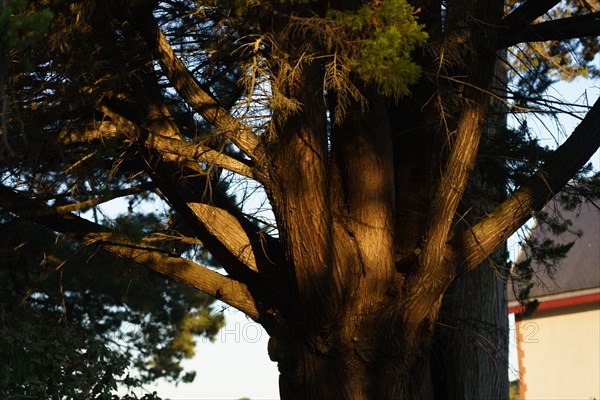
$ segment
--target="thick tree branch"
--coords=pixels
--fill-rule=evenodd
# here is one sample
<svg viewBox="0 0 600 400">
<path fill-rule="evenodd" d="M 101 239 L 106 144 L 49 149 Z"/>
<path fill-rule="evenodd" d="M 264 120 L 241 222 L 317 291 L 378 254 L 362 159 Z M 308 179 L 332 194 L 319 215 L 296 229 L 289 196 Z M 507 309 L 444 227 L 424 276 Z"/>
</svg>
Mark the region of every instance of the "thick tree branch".
<svg viewBox="0 0 600 400">
<path fill-rule="evenodd" d="M 174 185 L 171 178 L 182 179 L 180 168 L 176 165 L 165 164 L 160 166 L 158 174 L 155 178 L 162 191 L 174 209 L 181 214 L 196 235 L 224 268 L 234 278 L 248 283 L 255 280 L 258 268 L 254 251 L 256 247 L 252 245 L 249 236 L 253 237 L 257 241 L 257 233 L 246 230 L 242 227 L 248 222 L 243 220 L 241 216 L 229 211 L 225 199 L 221 199 L 221 194 L 215 192 L 211 194 L 205 183 L 199 182 L 200 177 L 192 177 L 186 182 L 181 185 Z M 190 191 L 186 190 L 186 185 L 191 185 Z M 165 179 L 161 176 L 170 176 Z"/>
<path fill-rule="evenodd" d="M 439 265 L 446 250 L 446 243 L 449 237 L 455 214 L 467 184 L 468 178 L 475 165 L 476 156 L 483 127 L 483 122 L 487 106 L 486 101 L 475 101 L 468 104 L 462 114 L 456 134 L 456 140 L 454 144 L 432 204 L 429 216 L 425 239 L 420 260 L 424 274 L 434 270 L 436 265 Z"/>
<path fill-rule="evenodd" d="M 213 188 L 207 173 L 196 161 L 182 160 L 172 154 L 158 151 L 150 151 L 150 158 L 158 157 L 157 163 L 148 171 L 170 203 L 184 218 L 198 237 L 232 277 L 247 283 L 257 280 L 258 263 L 264 268 L 262 272 L 273 271 L 276 249 L 276 243 L 260 234 L 258 227 L 250 222 L 223 194 Z M 125 131 L 136 129 L 143 134 L 153 134 L 158 131 L 162 132 L 162 136 L 170 141 L 178 142 L 182 140 L 177 126 L 170 123 L 169 112 L 158 99 L 148 98 L 148 106 L 146 119 L 150 121 L 147 132 L 117 112 L 107 107 L 102 107 L 102 112 L 113 120 L 119 126 L 124 126 Z M 139 134 L 131 141 L 144 143 L 153 138 L 145 138 Z M 265 274 L 266 280 L 277 274 Z"/>
<path fill-rule="evenodd" d="M 194 287 L 242 311 L 255 320 L 260 316 L 255 303 L 248 287 L 244 284 L 222 275 L 201 265 L 158 248 L 132 242 L 120 235 L 115 234 L 105 227 L 69 213 L 63 213 L 56 209 L 34 200 L 28 199 L 26 195 L 14 191 L 4 186 L 0 186 L 0 207 L 19 215 L 24 218 L 40 224 L 58 232 L 66 234 L 80 240 L 85 244 L 98 246 L 120 257 L 133 262 L 160 273 L 174 280 Z"/>
<path fill-rule="evenodd" d="M 549 21 L 537 24 L 532 24 L 517 32 L 505 31 L 499 38 L 497 46 L 498 49 L 508 48 L 519 43 L 530 42 L 556 40 L 565 40 L 589 36 L 596 36 L 600 35 L 600 12 Z"/>
<path fill-rule="evenodd" d="M 501 20 L 499 25 L 502 31 L 516 33 L 520 32 L 537 19 L 560 2 L 560 0 L 528 0 L 522 4 L 512 12 Z"/>
<path fill-rule="evenodd" d="M 218 129 L 221 133 L 256 162 L 260 161 L 264 158 L 258 137 L 247 127 L 231 116 L 229 112 L 219 105 L 217 101 L 205 90 L 201 86 L 176 55 L 162 32 L 153 21 L 147 21 L 140 28 L 142 33 L 162 67 L 170 82 L 181 96 L 187 101 L 190 106 L 212 125 Z"/>
<path fill-rule="evenodd" d="M 581 123 L 567 140 L 557 149 L 549 160 L 524 184 L 490 214 L 462 236 L 457 244 L 456 260 L 459 275 L 476 267 L 492 252 L 503 243 L 537 211 L 541 210 L 554 195 L 561 190 L 576 173 L 581 169 L 600 146 L 600 100 L 598 100 Z"/>
<path fill-rule="evenodd" d="M 24 218 L 38 223 L 58 232 L 65 233 L 69 233 L 73 235 L 90 233 L 107 232 L 108 228 L 102 226 L 82 218 L 78 217 L 71 213 L 60 213 L 56 208 L 50 207 L 38 200 L 33 200 L 25 193 L 20 193 L 6 186 L 0 184 L 0 207 L 8 211 L 16 214 Z"/>
<path fill-rule="evenodd" d="M 249 268 L 258 273 L 257 263 L 251 243 L 247 233 L 243 228 L 239 221 L 233 215 L 221 208 L 212 205 L 201 203 L 189 203 L 189 206 L 197 217 L 202 220 L 210 234 L 216 238 L 239 260 Z"/>
<path fill-rule="evenodd" d="M 135 263 L 162 274 L 173 280 L 189 285 L 234 307 L 248 315 L 251 319 L 258 320 L 260 315 L 252 296 L 247 286 L 241 282 L 231 279 L 194 262 L 149 246 L 140 246 L 123 240 L 117 236 L 100 233 L 91 233 L 83 237 L 84 243 L 98 246 L 122 258 Z M 113 242 L 113 238 L 119 239 Z"/>
<path fill-rule="evenodd" d="M 198 143 L 186 142 L 182 140 L 148 131 L 121 117 L 115 121 L 104 121 L 88 126 L 83 129 L 76 129 L 68 128 L 60 133 L 59 138 L 62 143 L 67 145 L 77 143 L 94 141 L 109 137 L 116 137 L 120 135 L 134 139 L 139 144 L 149 149 L 179 157 L 181 161 L 198 161 L 217 166 L 247 177 L 252 178 L 252 170 L 250 166 L 219 151 Z M 115 113 L 109 113 L 114 117 Z"/>
<path fill-rule="evenodd" d="M 462 97 L 463 105 L 457 125 L 454 132 L 447 132 L 451 137 L 450 151 L 438 186 L 429 210 L 422 250 L 419 260 L 422 274 L 428 274 L 437 269 L 445 254 L 452 227 L 455 222 L 456 211 L 461 200 L 471 172 L 474 169 L 485 117 L 488 108 L 489 90 L 495 64 L 495 54 L 488 48 L 486 43 L 479 40 L 480 35 L 473 35 L 471 46 L 480 50 L 478 55 L 470 60 L 471 66 L 462 72 L 472 76 L 466 83 Z M 496 13 L 489 11 L 480 13 L 488 20 L 493 21 L 500 12 L 499 8 Z M 474 4 L 469 5 L 474 8 L 483 6 Z M 473 32 L 483 34 L 487 32 Z M 461 21 L 456 21 L 459 26 Z"/>
<path fill-rule="evenodd" d="M 494 40 L 497 25 L 502 13 L 501 4 L 495 1 L 479 1 L 463 2 L 459 15 L 454 15 L 452 25 L 458 27 L 468 25 L 475 15 L 483 23 L 473 27 L 471 32 L 463 36 L 468 39 L 466 46 L 462 41 L 463 35 L 451 36 L 447 40 L 473 50 L 463 53 L 464 64 L 452 73 L 468 76 L 460 97 L 461 104 L 456 108 L 460 111 L 455 129 L 447 128 L 449 150 L 444 167 L 433 198 L 427 217 L 422 248 L 414 250 L 418 255 L 417 264 L 418 272 L 409 278 L 407 284 L 410 291 L 410 300 L 405 303 L 405 318 L 412 321 L 422 321 L 438 309 L 442 296 L 454 278 L 454 270 L 447 265 L 447 259 L 450 247 L 448 243 L 456 217 L 458 207 L 466 188 L 471 173 L 475 166 L 479 145 L 484 127 L 484 121 L 489 105 L 489 90 L 494 74 L 496 56 L 495 49 L 489 48 L 490 40 Z M 439 115 L 440 121 L 446 117 Z"/>
</svg>

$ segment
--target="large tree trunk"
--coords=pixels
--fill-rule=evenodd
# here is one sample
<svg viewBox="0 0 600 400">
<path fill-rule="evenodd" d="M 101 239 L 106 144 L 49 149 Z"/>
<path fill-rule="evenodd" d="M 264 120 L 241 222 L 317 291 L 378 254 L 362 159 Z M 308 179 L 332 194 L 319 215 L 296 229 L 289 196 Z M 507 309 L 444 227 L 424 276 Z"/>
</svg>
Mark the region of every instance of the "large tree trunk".
<svg viewBox="0 0 600 400">
<path fill-rule="evenodd" d="M 434 337 L 430 361 L 431 387 L 428 397 L 436 400 L 467 399 L 503 399 L 508 397 L 508 307 L 506 287 L 508 272 L 505 266 L 507 257 L 505 244 L 477 268 L 462 276 L 450 286 L 444 297 Z M 465 218 L 471 225 L 499 204 L 505 196 L 504 182 L 488 170 L 494 167 L 494 161 L 479 162 L 478 172 L 472 175 L 466 199 L 476 199 L 476 204 L 464 204 L 462 214 L 468 214 Z M 496 112 L 489 117 L 482 145 L 488 148 L 493 147 L 494 139 L 507 126 L 505 104 L 500 100 L 505 94 L 500 90 L 492 103 Z M 497 62 L 495 70 L 495 87 L 502 88 L 506 82 L 507 66 Z"/>
<path fill-rule="evenodd" d="M 450 287 L 444 298 L 440 319 L 437 325 L 431 360 L 432 376 L 435 400 L 484 399 L 500 399 L 508 397 L 508 321 L 505 277 L 502 270 L 486 260 L 482 265 L 459 279 Z"/>
<path fill-rule="evenodd" d="M 271 330 L 270 357 L 279 363 L 281 398 L 286 399 L 417 399 L 427 362 L 427 353 L 443 290 L 450 284 L 451 276 L 434 267 L 428 276 L 398 274 L 394 251 L 394 170 L 392 138 L 386 104 L 376 92 L 372 90 L 369 111 L 349 112 L 344 122 L 330 130 L 331 155 L 327 155 L 322 136 L 328 133 L 325 126 L 315 129 L 326 109 L 318 101 L 307 102 L 301 113 L 286 119 L 279 130 L 286 152 L 273 158 L 277 186 L 269 188 L 269 194 L 280 207 L 274 210 L 280 223 L 280 238 L 289 251 L 286 255 L 297 288 L 290 296 L 288 323 L 281 323 Z M 299 81 L 291 90 L 296 98 L 318 98 L 318 78 Z M 417 270 L 417 266 L 404 263 L 402 269 Z"/>
<path fill-rule="evenodd" d="M 273 360 L 278 362 L 280 373 L 280 393 L 282 399 L 414 399 L 420 397 L 421 385 L 426 368 L 426 356 L 433 325 L 429 324 L 421 324 L 402 331 L 394 329 L 402 318 L 397 314 L 381 309 L 378 314 L 387 316 L 385 322 L 380 318 L 377 325 L 357 327 L 347 326 L 341 329 L 327 332 L 327 337 L 307 335 L 300 325 L 291 329 L 287 337 L 275 336 L 270 339 L 269 352 Z M 356 336 L 351 338 L 343 337 L 342 332 L 348 334 L 352 329 Z M 418 329 L 417 336 L 412 329 Z"/>
<path fill-rule="evenodd" d="M 415 11 L 425 24 L 431 41 L 414 55 L 424 72 L 408 96 L 384 94 L 386 85 L 402 82 L 401 75 L 414 76 L 407 65 L 395 71 L 363 56 L 379 50 L 414 28 L 404 28 L 403 1 L 304 1 L 248 2 L 249 15 L 206 1 L 196 13 L 168 4 L 182 24 L 169 18 L 153 21 L 154 1 L 106 2 L 76 0 L 65 21 L 94 20 L 72 32 L 89 32 L 90 47 L 72 53 L 79 41 L 52 51 L 52 58 L 42 57 L 42 70 L 23 79 L 24 110 L 47 119 L 39 128 L 51 142 L 59 138 L 71 164 L 49 162 L 51 182 L 38 184 L 38 161 L 22 170 L 21 161 L 6 169 L 0 199 L 2 208 L 191 285 L 242 310 L 266 328 L 272 338 L 269 353 L 280 365 L 282 399 L 333 399 L 506 398 L 506 302 L 501 273 L 488 264 L 468 274 L 565 185 L 600 145 L 600 103 L 594 106 L 578 128 L 550 160 L 499 206 L 473 213 L 465 190 L 476 166 L 488 106 L 498 45 L 549 31 L 563 24 L 530 24 L 559 1 L 526 1 L 503 19 L 503 3 L 495 0 L 414 1 Z M 224 267 L 225 275 L 173 254 L 158 239 L 166 234 L 127 238 L 120 231 L 82 219 L 70 212 L 104 200 L 103 190 L 87 190 L 87 164 L 104 169 L 97 179 L 115 180 L 106 189 L 141 175 L 141 187 L 149 183 L 190 226 L 190 241 L 171 235 L 176 242 L 200 244 Z M 277 235 L 267 235 L 263 225 L 238 210 L 224 193 L 210 196 L 212 182 L 223 168 L 254 181 L 265 189 L 275 215 Z M 247 87 L 233 90 L 249 103 L 246 112 L 224 108 L 214 95 L 244 76 L 251 77 Z M 80 202 L 75 185 L 68 195 L 71 177 L 86 191 L 81 202 L 62 206 L 63 197 Z M 82 54 L 94 73 L 82 73 L 80 63 L 70 64 Z M 31 92 L 28 79 L 50 80 Z M 20 191 L 22 177 L 29 181 L 30 194 Z M 222 51 L 218 48 L 226 35 L 232 42 Z M 359 11 L 336 17 L 326 11 Z M 385 25 L 395 28 L 381 36 L 376 32 Z M 64 21 L 65 35 L 51 37 L 72 39 Z M 181 35 L 199 30 L 189 41 Z M 77 94 L 62 104 L 62 95 Z M 344 108 L 343 118 L 330 118 Z M 359 73 L 374 68 L 376 75 Z"/>
</svg>

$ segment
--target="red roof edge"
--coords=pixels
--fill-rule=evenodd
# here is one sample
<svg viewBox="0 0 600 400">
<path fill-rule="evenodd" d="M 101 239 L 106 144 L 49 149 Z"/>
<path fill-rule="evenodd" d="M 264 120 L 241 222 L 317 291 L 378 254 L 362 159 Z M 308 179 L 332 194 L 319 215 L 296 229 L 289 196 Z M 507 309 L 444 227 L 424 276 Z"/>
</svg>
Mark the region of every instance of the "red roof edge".
<svg viewBox="0 0 600 400">
<path fill-rule="evenodd" d="M 537 310 L 544 310 L 560 308 L 564 307 L 597 302 L 600 302 L 600 292 L 596 293 L 588 294 L 583 295 L 568 297 L 557 299 L 544 301 L 540 300 L 538 305 Z M 524 307 L 521 304 L 517 305 L 508 307 L 508 312 L 511 313 L 519 314 L 524 311 Z"/>
</svg>

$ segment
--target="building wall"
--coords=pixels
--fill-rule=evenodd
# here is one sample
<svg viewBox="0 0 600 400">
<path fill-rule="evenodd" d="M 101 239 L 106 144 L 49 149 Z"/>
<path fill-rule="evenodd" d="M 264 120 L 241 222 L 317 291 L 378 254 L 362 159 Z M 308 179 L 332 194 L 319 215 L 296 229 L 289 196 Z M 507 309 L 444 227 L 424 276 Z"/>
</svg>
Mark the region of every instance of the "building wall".
<svg viewBox="0 0 600 400">
<path fill-rule="evenodd" d="M 598 303 L 593 303 L 556 309 L 536 311 L 530 318 L 517 322 L 517 329 L 519 353 L 519 366 L 522 384 L 520 388 L 521 399 L 533 400 L 540 399 L 546 400 L 555 399 L 600 399 L 600 308 Z"/>
</svg>

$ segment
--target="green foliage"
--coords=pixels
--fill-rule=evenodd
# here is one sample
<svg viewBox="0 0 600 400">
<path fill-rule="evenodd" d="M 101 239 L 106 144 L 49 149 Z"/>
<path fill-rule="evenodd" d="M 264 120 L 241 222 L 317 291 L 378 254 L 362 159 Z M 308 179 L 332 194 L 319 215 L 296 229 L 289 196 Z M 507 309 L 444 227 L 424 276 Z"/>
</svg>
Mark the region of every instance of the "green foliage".
<svg viewBox="0 0 600 400">
<path fill-rule="evenodd" d="M 351 32 L 351 36 L 358 42 L 358 48 L 349 54 L 351 67 L 365 82 L 374 82 L 385 95 L 398 97 L 408 93 L 408 86 L 416 82 L 420 75 L 422 69 L 411 59 L 411 53 L 416 47 L 424 44 L 428 37 L 423 25 L 417 23 L 414 10 L 410 4 L 403 0 L 389 0 L 381 2 L 372 2 L 362 5 L 356 12 L 346 11 L 330 10 L 328 14 L 338 24 Z"/>
<path fill-rule="evenodd" d="M 596 201 L 600 196 L 600 173 L 592 176 L 581 176 L 555 197 L 557 209 L 551 208 L 535 213 L 536 227 L 536 233 L 528 235 L 522 242 L 525 257 L 512 266 L 512 280 L 513 290 L 519 303 L 524 306 L 523 316 L 528 316 L 537 309 L 538 301 L 530 299 L 530 294 L 537 280 L 536 274 L 542 271 L 534 270 L 534 264 L 537 268 L 541 268 L 552 280 L 561 261 L 565 259 L 578 238 L 582 236 L 583 232 L 572 230 L 573 222 L 563 215 L 563 211 L 574 211 L 586 200 Z M 560 238 L 564 243 L 557 242 L 556 238 Z M 585 175 L 587 168 L 579 173 Z"/>
<path fill-rule="evenodd" d="M 50 321 L 43 325 L 38 324 L 43 320 L 42 311 L 24 307 L 18 312 L 34 314 L 29 316 L 21 315 L 17 316 L 14 312 L 9 317 L 4 313 L 0 317 L 0 331 L 3 341 L 0 351 L 0 393 L 3 399 L 15 396 L 44 399 L 58 399 L 111 398 L 110 393 L 117 389 L 117 377 L 124 374 L 129 363 L 125 355 L 109 349 L 106 344 L 93 337 L 88 337 L 85 331 L 68 325 L 59 325 Z"/>
<path fill-rule="evenodd" d="M 36 225 L 18 220 L 2 213 L 0 229 L 0 278 L 4 283 L 0 293 L 0 335 L 4 338 L 0 350 L 0 397 L 29 396 L 34 398 L 113 399 L 117 385 L 139 387 L 160 378 L 188 382 L 194 379 L 194 373 L 184 371 L 180 364 L 181 360 L 193 356 L 196 337 L 203 336 L 212 340 L 224 323 L 222 316 L 213 311 L 213 299 L 191 288 L 171 282 L 139 266 L 116 259 L 111 255 L 77 246 L 66 237 L 58 236 Z M 117 224 L 135 233 L 159 229 L 157 218 L 151 214 L 132 214 L 117 218 Z M 179 251 L 189 251 L 191 246 L 180 246 Z"/>
<path fill-rule="evenodd" d="M 257 25 L 266 24 L 266 15 L 272 15 L 271 24 L 276 27 L 276 33 L 265 35 L 251 33 L 241 37 L 236 52 L 248 60 L 242 63 L 244 72 L 240 80 L 241 85 L 250 95 L 264 92 L 264 88 L 268 86 L 270 111 L 275 110 L 279 118 L 285 118 L 302 108 L 302 102 L 287 92 L 296 85 L 299 76 L 305 72 L 308 65 L 321 64 L 323 73 L 323 90 L 330 100 L 333 123 L 339 125 L 351 105 L 358 104 L 363 108 L 367 105 L 366 96 L 368 86 L 375 87 L 380 93 L 397 99 L 409 93 L 409 86 L 417 82 L 421 74 L 421 67 L 412 59 L 412 53 L 426 42 L 428 36 L 423 25 L 417 23 L 416 12 L 405 0 L 370 1 L 357 8 L 344 8 L 322 7 L 317 2 L 305 1 L 253 2 L 233 1 L 218 3 L 232 8 L 232 14 L 237 15 L 236 24 L 249 25 L 250 32 L 254 31 L 249 21 L 254 21 Z"/>
<path fill-rule="evenodd" d="M 509 384 L 509 400 L 519 400 L 520 396 L 519 395 L 519 381 L 517 380 L 515 381 L 511 381 Z"/>
<path fill-rule="evenodd" d="M 514 264 L 511 272 L 513 273 L 512 288 L 515 294 L 517 300 L 523 307 L 523 311 L 519 314 L 525 317 L 530 316 L 537 308 L 539 304 L 538 300 L 529 298 L 534 285 L 533 281 L 535 276 L 531 263 L 531 257 L 528 257 L 523 260 Z"/>
<path fill-rule="evenodd" d="M 45 8 L 38 11 L 28 10 L 28 0 L 8 0 L 5 6 L 0 6 L 0 53 L 4 59 L 12 51 L 21 52 L 39 43 L 41 37 L 48 28 L 53 18 L 53 13 L 49 10 Z"/>
<path fill-rule="evenodd" d="M 156 67 L 155 58 L 134 22 L 137 9 L 146 12 L 157 3 L 152 0 L 117 2 L 110 1 L 14 0 L 0 12 L 0 44 L 3 53 L 32 53 L 35 73 L 23 74 L 25 57 L 15 57 L 7 82 L 12 97 L 6 96 L 12 113 L 2 138 L 15 149 L 11 159 L 3 158 L 0 173 L 2 184 L 28 191 L 32 198 L 53 206 L 72 205 L 138 185 L 156 193 L 156 178 L 173 179 L 190 198 L 200 191 L 195 180 L 157 170 L 162 154 L 145 146 L 150 143 L 125 130 L 96 140 L 86 138 L 88 128 L 113 119 L 102 111 L 106 106 L 140 126 L 147 126 L 147 106 L 166 107 L 180 130 L 183 143 L 209 144 L 212 148 L 250 166 L 254 162 L 229 143 L 180 96 Z M 0 346 L 0 397 L 23 395 L 41 398 L 108 398 L 117 383 L 138 386 L 162 377 L 177 381 L 193 380 L 193 374 L 182 370 L 180 360 L 192 356 L 197 335 L 212 338 L 224 322 L 212 309 L 212 299 L 130 263 L 122 262 L 103 252 L 80 247 L 67 238 L 22 221 L 5 212 L 0 217 L 0 307 L 0 335 L 7 340 Z M 444 26 L 425 27 L 417 23 L 417 12 L 404 0 L 367 1 L 354 10 L 323 10 L 323 2 L 289 1 L 210 0 L 161 2 L 153 13 L 175 52 L 204 90 L 263 140 L 267 119 L 282 114 L 275 96 L 295 96 L 307 82 L 302 75 L 311 70 L 319 93 L 321 86 L 333 123 L 340 122 L 345 111 L 363 103 L 367 85 L 377 87 L 383 95 L 399 99 L 419 77 L 422 68 L 430 68 L 429 75 L 440 78 L 436 63 L 417 65 L 411 56 L 428 39 L 425 30 L 444 32 Z M 524 124 L 518 129 L 491 129 L 498 135 L 482 142 L 479 173 L 485 173 L 485 181 L 517 187 L 545 160 L 550 151 L 540 146 Z M 186 214 L 135 213 L 132 205 L 130 212 L 104 224 L 138 245 L 147 243 L 178 255 L 206 260 L 206 251 L 197 241 L 198 234 L 183 223 Z M 551 47 L 548 54 L 533 46 L 523 51 L 527 59 L 514 104 L 528 107 L 533 92 L 547 88 L 558 72 L 577 61 L 567 47 Z M 441 80 L 414 99 L 401 99 L 402 115 L 422 110 L 419 96 L 440 102 L 445 122 L 454 124 L 461 87 Z M 531 242 L 534 256 L 558 261 L 569 249 Z M 407 131 L 422 129 L 410 119 L 395 127 L 394 140 L 403 141 Z M 591 39 L 577 49 L 588 62 L 597 52 L 597 44 Z M 186 163 L 206 167 L 196 159 L 183 157 L 183 161 L 167 171 L 184 171 Z M 498 191 L 482 186 L 472 203 Z M 532 279 L 530 259 L 515 268 Z M 568 224 L 548 221 L 554 231 L 568 231 Z M 75 131 L 78 141 L 60 141 L 63 134 Z M 311 108 L 293 98 L 287 100 L 299 110 Z M 221 169 L 211 165 L 210 176 L 221 180 Z M 394 109 L 394 99 L 384 98 L 382 103 Z M 241 100 L 249 105 L 245 114 L 237 106 Z M 579 202 L 573 197 L 563 200 L 575 208 Z M 532 288 L 525 281 L 524 300 Z"/>
<path fill-rule="evenodd" d="M 511 188 L 520 186 L 532 173 L 532 167 L 539 167 L 547 158 L 551 152 L 549 148 L 541 145 L 538 139 L 532 136 L 529 128 L 525 122 L 516 128 L 512 128 L 505 126 L 492 126 L 484 132 L 485 137 L 481 145 L 480 165 L 491 175 L 497 175 L 506 176 L 507 181 Z M 492 133 L 497 136 L 502 136 L 502 141 L 490 136 Z"/>
<path fill-rule="evenodd" d="M 34 398 L 114 398 L 115 385 L 139 387 L 161 378 L 177 382 L 194 380 L 194 372 L 182 369 L 181 360 L 192 355 L 198 337 L 212 339 L 224 323 L 223 317 L 213 309 L 213 299 L 191 288 L 170 281 L 137 265 L 119 260 L 104 252 L 80 246 L 68 238 L 19 219 L 4 210 L 0 210 L 0 315 L 0 335 L 10 340 L 11 346 L 0 346 L 0 398 L 27 396 Z M 39 2 L 7 1 L 10 8 L 2 9 L 0 22 L 2 53 L 10 52 L 11 69 L 2 68 L 8 75 L 4 86 L 9 112 L 2 115 L 11 132 L 10 138 L 4 134 L 0 149 L 11 141 L 16 169 L 31 185 L 26 188 L 33 198 L 40 195 L 39 189 L 53 187 L 63 193 L 48 200 L 55 206 L 88 200 L 91 193 L 97 198 L 110 197 L 113 190 L 148 182 L 136 178 L 137 166 L 125 162 L 126 147 L 108 138 L 102 150 L 87 158 L 77 149 L 71 156 L 57 148 L 50 126 L 87 118 L 86 107 L 102 98 L 110 97 L 116 88 L 127 90 L 142 70 L 122 47 L 137 39 L 119 24 L 120 35 L 105 37 L 112 21 L 106 18 L 108 2 L 43 0 Z M 141 195 L 131 202 L 129 212 L 112 220 L 97 212 L 97 221 L 139 244 L 145 235 L 155 235 L 152 245 L 173 253 L 206 260 L 206 251 L 196 243 L 184 243 L 180 240 L 181 218 L 165 212 L 168 221 L 161 223 L 158 215 L 133 212 L 133 208 L 145 197 Z M 16 112 L 25 99 L 20 97 L 24 79 L 32 82 L 41 102 L 56 96 L 71 96 L 72 104 L 64 107 L 62 101 L 52 101 L 39 108 L 35 102 L 27 113 Z M 63 70 L 54 74 L 28 73 L 27 61 L 48 65 L 62 64 Z M 52 163 L 41 170 L 35 166 L 37 157 L 43 154 Z M 49 126 L 39 114 L 50 110 L 57 113 Z M 126 70 L 125 64 L 135 69 L 125 80 L 112 72 Z M 4 157 L 0 180 L 6 184 L 7 171 Z M 113 71 L 106 70 L 106 65 L 117 60 L 123 61 Z M 103 40 L 114 46 L 107 50 L 97 43 Z M 24 153 L 19 150 L 25 144 L 33 146 Z M 138 2 L 130 7 L 143 7 L 147 2 Z M 113 166 L 107 170 L 102 169 L 107 161 Z M 143 397 L 149 400 L 157 396 L 149 394 Z M 198 125 L 191 125 L 195 135 Z M 123 399 L 135 399 L 127 394 Z"/>
</svg>

